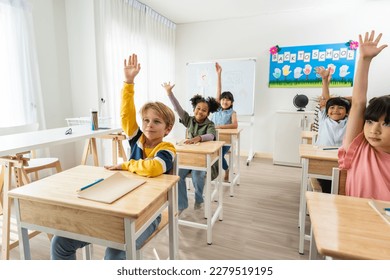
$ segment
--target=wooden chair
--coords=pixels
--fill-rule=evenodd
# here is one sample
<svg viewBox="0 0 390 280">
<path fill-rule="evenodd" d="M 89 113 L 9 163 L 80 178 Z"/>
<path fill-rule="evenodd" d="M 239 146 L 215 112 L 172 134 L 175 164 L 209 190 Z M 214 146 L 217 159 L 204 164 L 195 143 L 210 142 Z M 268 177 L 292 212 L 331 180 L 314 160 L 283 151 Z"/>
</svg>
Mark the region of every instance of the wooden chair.
<svg viewBox="0 0 390 280">
<path fill-rule="evenodd" d="M 28 174 L 34 173 L 34 179 L 37 180 L 39 179 L 38 172 L 42 170 L 49 169 L 56 169 L 56 172 L 61 172 L 62 170 L 60 162 L 58 158 L 37 158 L 35 151 L 27 151 L 25 152 L 16 154 L 13 159 L 20 160 L 24 162 L 23 168 L 16 168 L 15 173 L 16 185 L 19 186 L 30 183 L 30 179 Z M 38 130 L 40 124 L 36 123 L 32 123 L 30 124 L 10 127 L 6 127 L 0 128 L 0 136 L 4 135 L 15 134 L 25 132 L 30 132 Z M 2 184 L 0 188 L 1 189 Z"/>
<path fill-rule="evenodd" d="M 312 189 L 312 191 L 317 192 L 322 192 L 322 188 L 319 182 L 316 178 L 311 177 L 310 179 L 309 177 L 309 183 Z"/>
<path fill-rule="evenodd" d="M 341 170 L 338 168 L 333 168 L 332 173 L 332 193 L 334 194 L 345 195 L 346 193 L 345 189 L 346 187 L 347 171 L 345 170 Z"/>
<path fill-rule="evenodd" d="M 59 159 L 57 158 L 35 158 L 35 151 L 26 151 L 18 154 L 2 158 L 3 161 L 7 162 L 7 160 L 15 160 L 24 164 L 19 167 L 14 167 L 15 181 L 15 185 L 18 187 L 30 183 L 29 174 L 33 173 L 35 176 L 35 180 L 38 180 L 38 171 L 55 168 L 57 172 L 61 172 L 62 170 Z M 39 124 L 37 123 L 31 123 L 31 124 L 9 127 L 4 127 L 0 128 L 0 136 L 25 132 L 30 132 L 38 130 Z M 16 220 L 12 217 L 10 217 L 10 223 L 9 227 L 10 233 L 10 238 L 9 251 L 19 245 L 18 234 Z M 2 194 L 4 179 L 4 175 L 5 169 L 3 165 L 1 165 L 0 184 L 0 226 L 3 227 L 3 215 Z M 36 231 L 29 231 L 29 238 L 34 237 L 41 232 Z M 50 240 L 52 236 L 48 234 Z"/>
<path fill-rule="evenodd" d="M 340 170 L 339 168 L 335 167 L 332 170 L 332 181 L 331 192 L 332 194 L 345 195 L 346 182 L 347 176 L 347 170 Z M 311 228 L 310 250 L 309 259 L 317 259 L 318 257 L 318 253 L 315 244 L 314 236 Z"/>
</svg>

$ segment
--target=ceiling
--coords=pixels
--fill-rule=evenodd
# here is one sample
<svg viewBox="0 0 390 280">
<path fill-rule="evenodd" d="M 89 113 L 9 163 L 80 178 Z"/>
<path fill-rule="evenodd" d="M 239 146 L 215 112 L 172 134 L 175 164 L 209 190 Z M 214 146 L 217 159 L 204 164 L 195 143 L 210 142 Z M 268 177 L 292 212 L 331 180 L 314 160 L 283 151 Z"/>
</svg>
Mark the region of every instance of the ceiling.
<svg viewBox="0 0 390 280">
<path fill-rule="evenodd" d="M 138 0 L 175 23 L 180 24 L 209 21 L 256 16 L 256 15 L 288 11 L 296 11 L 324 6 L 331 7 L 333 2 L 339 9 L 341 4 L 352 5 L 364 2 L 375 1 L 373 0 L 329 0 L 325 1 L 305 0 Z"/>
</svg>

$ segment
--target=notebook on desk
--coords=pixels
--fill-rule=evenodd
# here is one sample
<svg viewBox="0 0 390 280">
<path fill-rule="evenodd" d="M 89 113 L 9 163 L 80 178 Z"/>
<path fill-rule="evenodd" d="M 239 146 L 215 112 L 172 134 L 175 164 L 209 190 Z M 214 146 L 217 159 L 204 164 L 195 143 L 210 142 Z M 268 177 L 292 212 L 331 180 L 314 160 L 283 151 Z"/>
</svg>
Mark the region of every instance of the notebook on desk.
<svg viewBox="0 0 390 280">
<path fill-rule="evenodd" d="M 387 202 L 370 200 L 368 203 L 381 217 L 386 223 L 390 225 L 390 216 L 387 209 L 390 209 L 390 203 Z"/>
<path fill-rule="evenodd" d="M 77 195 L 80 198 L 96 201 L 109 204 L 120 198 L 146 182 L 146 180 L 140 179 L 136 179 L 127 177 L 120 172 L 115 172 L 115 173 L 101 181 L 85 189 L 78 192 Z"/>
</svg>

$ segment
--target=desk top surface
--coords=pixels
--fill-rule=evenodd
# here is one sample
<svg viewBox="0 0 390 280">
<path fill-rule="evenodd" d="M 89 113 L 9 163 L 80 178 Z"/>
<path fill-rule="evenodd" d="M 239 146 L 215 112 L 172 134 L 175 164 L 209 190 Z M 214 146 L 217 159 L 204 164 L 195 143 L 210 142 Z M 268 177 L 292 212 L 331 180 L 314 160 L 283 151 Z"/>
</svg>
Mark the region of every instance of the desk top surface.
<svg viewBox="0 0 390 280">
<path fill-rule="evenodd" d="M 218 133 L 221 134 L 235 135 L 239 135 L 240 133 L 243 129 L 241 128 L 237 128 L 235 129 L 217 129 Z"/>
<path fill-rule="evenodd" d="M 175 145 L 176 151 L 178 153 L 188 153 L 207 154 L 211 154 L 216 152 L 226 143 L 223 141 L 207 141 L 205 142 L 201 142 L 198 144 L 193 144 Z"/>
<path fill-rule="evenodd" d="M 73 142 L 80 140 L 123 131 L 120 127 L 107 129 L 91 130 L 90 125 L 80 125 L 78 126 L 64 127 L 23 133 L 1 136 L 0 137 L 0 156 L 13 155 L 20 152 L 48 147 L 52 145 L 63 144 Z M 65 135 L 65 132 L 70 128 L 72 128 L 72 134 Z"/>
<path fill-rule="evenodd" d="M 309 144 L 300 144 L 299 147 L 299 154 L 301 158 L 315 159 L 324 160 L 334 161 L 338 161 L 338 149 L 330 150 L 325 150 L 321 147 Z"/>
<path fill-rule="evenodd" d="M 147 211 L 149 205 L 153 204 L 157 200 L 163 196 L 167 197 L 168 192 L 178 181 L 180 177 L 173 175 L 163 175 L 153 178 L 146 178 L 127 171 L 120 171 L 128 177 L 146 180 L 146 183 L 137 188 L 111 204 L 107 204 L 84 199 L 77 197 L 77 190 L 100 178 L 105 178 L 111 175 L 113 171 L 106 170 L 102 167 L 81 165 L 34 182 L 25 186 L 14 189 L 9 192 L 10 197 L 62 206 L 68 206 L 71 208 L 101 213 L 106 213 L 114 216 L 123 217 L 137 218 Z"/>
<path fill-rule="evenodd" d="M 390 227 L 383 219 L 368 203 L 371 200 L 361 198 L 338 195 L 333 195 L 314 192 L 306 192 L 307 203 L 318 251 L 320 254 L 339 259 L 390 259 Z"/>
<path fill-rule="evenodd" d="M 301 132 L 301 137 L 304 138 L 312 138 L 317 135 L 318 135 L 318 132 L 314 131 L 307 131 L 305 130 Z"/>
</svg>

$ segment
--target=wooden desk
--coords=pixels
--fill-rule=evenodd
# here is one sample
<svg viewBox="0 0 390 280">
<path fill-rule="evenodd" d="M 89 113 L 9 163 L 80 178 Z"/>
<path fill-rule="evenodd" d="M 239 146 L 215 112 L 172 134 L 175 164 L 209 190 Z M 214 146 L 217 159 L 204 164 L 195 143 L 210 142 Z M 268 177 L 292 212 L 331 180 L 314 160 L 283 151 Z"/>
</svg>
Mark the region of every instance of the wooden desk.
<svg viewBox="0 0 390 280">
<path fill-rule="evenodd" d="M 347 259 L 351 260 L 356 259 L 379 259 L 390 260 L 390 227 L 382 218 L 368 203 L 369 199 L 311 192 L 307 192 L 306 195 L 308 208 L 316 244 L 318 252 L 322 255 L 338 259 Z M 386 202 L 390 206 L 390 202 Z"/>
<path fill-rule="evenodd" d="M 221 175 L 222 165 L 222 146 L 226 143 L 223 141 L 208 141 L 199 143 L 199 145 L 175 145 L 177 156 L 177 169 L 183 168 L 184 169 L 188 169 L 206 171 L 206 178 L 204 191 L 205 201 L 205 217 L 207 220 L 207 224 L 197 223 L 179 219 L 179 224 L 202 229 L 207 230 L 207 243 L 212 245 L 212 228 L 218 218 L 221 222 L 223 218 L 223 195 Z M 212 216 L 211 201 L 212 196 L 211 189 L 211 166 L 219 159 L 219 174 L 217 179 L 217 191 L 219 195 L 218 202 L 218 206 L 213 215 Z"/>
<path fill-rule="evenodd" d="M 304 244 L 305 236 L 309 241 L 310 237 L 305 235 L 306 202 L 305 193 L 308 188 L 308 183 L 309 177 L 332 180 L 332 171 L 333 167 L 338 167 L 338 150 L 324 150 L 320 147 L 315 146 L 307 144 L 301 144 L 299 147 L 299 153 L 302 160 L 302 173 L 301 186 L 300 197 L 299 220 L 300 235 L 299 244 L 299 253 L 302 254 L 304 253 Z"/>
<path fill-rule="evenodd" d="M 170 259 L 175 259 L 177 251 L 177 222 L 175 217 L 177 196 L 175 191 L 179 177 L 174 175 L 163 175 L 153 178 L 141 177 L 146 180 L 146 183 L 111 204 L 107 204 L 83 199 L 77 197 L 77 190 L 98 178 L 106 178 L 114 172 L 106 170 L 102 167 L 80 165 L 76 167 L 10 191 L 9 195 L 15 202 L 19 232 L 21 259 L 31 259 L 29 240 L 27 236 L 27 229 L 31 229 L 80 240 L 126 251 L 126 259 L 136 259 L 136 239 L 153 220 L 168 206 L 169 222 Z M 140 176 L 126 171 L 120 171 L 130 178 L 141 178 Z"/>
<path fill-rule="evenodd" d="M 10 202 L 7 194 L 11 187 L 11 177 L 13 168 L 21 169 L 26 162 L 19 156 L 15 157 L 18 153 L 41 148 L 46 148 L 55 145 L 64 144 L 86 139 L 94 138 L 102 135 L 121 132 L 122 128 L 116 128 L 92 131 L 88 125 L 72 126 L 72 134 L 65 135 L 65 131 L 67 131 L 70 127 L 65 127 L 53 129 L 35 131 L 31 132 L 10 135 L 0 136 L 0 164 L 5 165 L 4 172 L 3 197 L 3 216 L 2 239 L 2 259 L 9 259 L 10 241 L 10 237 L 9 233 L 10 227 Z M 98 164 L 98 161 L 96 147 L 96 141 L 93 150 L 95 164 Z"/>
<path fill-rule="evenodd" d="M 307 131 L 305 130 L 301 132 L 301 137 L 303 141 L 303 144 L 314 144 L 316 141 L 316 137 L 317 139 L 318 132 L 314 131 Z"/>
<path fill-rule="evenodd" d="M 222 185 L 230 187 L 230 196 L 234 196 L 234 187 L 236 184 L 240 185 L 240 134 L 242 130 L 240 127 L 236 129 L 217 129 L 218 135 L 218 141 L 225 141 L 225 146 L 230 146 L 229 167 L 229 178 L 230 182 L 223 182 Z"/>
</svg>

